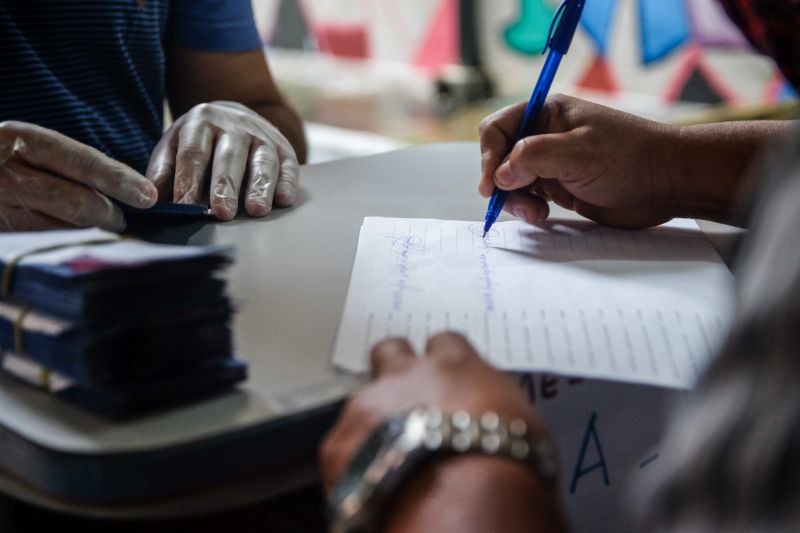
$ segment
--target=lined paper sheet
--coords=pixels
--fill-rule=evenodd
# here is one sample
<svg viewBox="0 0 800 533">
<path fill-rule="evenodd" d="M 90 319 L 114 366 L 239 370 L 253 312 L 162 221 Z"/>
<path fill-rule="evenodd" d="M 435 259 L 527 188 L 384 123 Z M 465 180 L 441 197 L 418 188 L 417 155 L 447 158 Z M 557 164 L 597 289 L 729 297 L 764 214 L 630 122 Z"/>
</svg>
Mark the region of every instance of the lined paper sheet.
<svg viewBox="0 0 800 533">
<path fill-rule="evenodd" d="M 464 332 L 486 359 L 504 370 L 541 371 L 684 388 L 692 385 L 716 349 L 726 330 L 732 306 L 732 276 L 694 221 L 680 220 L 646 231 L 627 231 L 603 227 L 587 221 L 552 221 L 535 227 L 515 221 L 498 223 L 484 240 L 481 223 L 371 217 L 364 220 L 340 329 L 333 356 L 336 366 L 354 372 L 367 371 L 369 347 L 386 336 L 406 336 L 420 349 L 429 335 L 446 329 Z"/>
</svg>

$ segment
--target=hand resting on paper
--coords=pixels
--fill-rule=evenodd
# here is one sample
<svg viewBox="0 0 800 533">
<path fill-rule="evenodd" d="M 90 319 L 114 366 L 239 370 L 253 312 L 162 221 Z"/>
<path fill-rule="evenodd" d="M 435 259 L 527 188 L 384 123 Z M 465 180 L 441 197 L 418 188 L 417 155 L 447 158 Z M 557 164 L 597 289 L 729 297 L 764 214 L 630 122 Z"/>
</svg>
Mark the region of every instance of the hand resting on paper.
<svg viewBox="0 0 800 533">
<path fill-rule="evenodd" d="M 763 146 L 788 132 L 792 122 L 738 122 L 678 127 L 655 122 L 568 96 L 554 95 L 546 103 L 537 128 L 543 133 L 512 143 L 525 109 L 525 103 L 510 106 L 487 117 L 481 124 L 482 176 L 478 191 L 487 198 L 495 186 L 512 192 L 504 206 L 505 210 L 530 223 L 545 220 L 549 214 L 549 201 L 603 224 L 627 228 L 641 228 L 661 224 L 675 217 L 701 218 L 728 222 L 731 213 L 738 205 L 747 173 Z"/>
<path fill-rule="evenodd" d="M 493 411 L 504 417 L 522 417 L 535 432 L 545 432 L 543 424 L 513 380 L 483 361 L 465 338 L 456 334 L 446 333 L 431 337 L 424 357 L 418 357 L 406 340 L 390 339 L 376 345 L 371 356 L 374 381 L 349 402 L 337 423 L 327 436 L 320 449 L 323 483 L 330 490 L 371 431 L 386 418 L 415 406 L 424 405 L 438 408 L 444 412 L 463 410 L 475 414 Z M 556 496 L 525 466 L 506 459 L 475 455 L 441 458 L 420 471 L 407 489 L 394 500 L 385 530 L 389 532 L 458 531 L 565 531 Z"/>
<path fill-rule="evenodd" d="M 35 231 L 48 229 L 97 226 L 112 231 L 121 231 L 126 226 L 122 210 L 111 199 L 139 208 L 148 208 L 156 202 L 157 190 L 146 178 L 127 166 L 106 156 L 99 151 L 54 131 L 29 123 L 9 121 L 0 123 L 0 231 Z"/>
<path fill-rule="evenodd" d="M 175 121 L 154 149 L 146 174 L 158 188 L 160 200 L 171 200 L 178 203 L 208 203 L 216 217 L 222 220 L 230 220 L 236 216 L 241 198 L 247 215 L 254 217 L 264 217 L 271 211 L 273 204 L 286 208 L 294 203 L 299 179 L 299 163 L 294 149 L 287 139 L 273 124 L 251 109 L 236 102 L 218 101 L 195 106 Z"/>
</svg>

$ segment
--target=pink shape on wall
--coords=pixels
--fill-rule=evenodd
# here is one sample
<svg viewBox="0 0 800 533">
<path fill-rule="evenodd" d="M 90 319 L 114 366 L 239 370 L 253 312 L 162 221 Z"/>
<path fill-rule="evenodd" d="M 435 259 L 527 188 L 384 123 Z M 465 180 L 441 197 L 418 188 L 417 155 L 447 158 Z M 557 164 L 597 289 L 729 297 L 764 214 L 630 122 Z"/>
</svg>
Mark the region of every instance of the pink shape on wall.
<svg viewBox="0 0 800 533">
<path fill-rule="evenodd" d="M 430 24 L 420 47 L 414 57 L 414 65 L 422 69 L 430 71 L 434 74 L 444 66 L 459 63 L 459 41 L 458 26 L 459 14 L 457 0 L 440 0 L 440 5 Z"/>
<path fill-rule="evenodd" d="M 360 59 L 369 57 L 369 44 L 368 31 L 365 25 L 361 24 L 315 24 L 314 31 L 321 51 L 335 56 Z"/>
</svg>

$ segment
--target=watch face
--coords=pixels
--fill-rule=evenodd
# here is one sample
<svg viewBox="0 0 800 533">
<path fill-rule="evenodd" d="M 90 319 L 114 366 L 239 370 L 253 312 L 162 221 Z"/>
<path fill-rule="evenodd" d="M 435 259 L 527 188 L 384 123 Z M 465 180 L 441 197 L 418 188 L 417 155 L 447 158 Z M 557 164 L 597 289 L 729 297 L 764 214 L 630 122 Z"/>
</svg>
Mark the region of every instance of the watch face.
<svg viewBox="0 0 800 533">
<path fill-rule="evenodd" d="M 338 505 L 357 490 L 363 491 L 367 488 L 361 484 L 364 473 L 384 448 L 390 447 L 403 432 L 407 415 L 403 414 L 392 418 L 380 425 L 372 432 L 348 466 L 331 493 L 332 505 Z"/>
</svg>

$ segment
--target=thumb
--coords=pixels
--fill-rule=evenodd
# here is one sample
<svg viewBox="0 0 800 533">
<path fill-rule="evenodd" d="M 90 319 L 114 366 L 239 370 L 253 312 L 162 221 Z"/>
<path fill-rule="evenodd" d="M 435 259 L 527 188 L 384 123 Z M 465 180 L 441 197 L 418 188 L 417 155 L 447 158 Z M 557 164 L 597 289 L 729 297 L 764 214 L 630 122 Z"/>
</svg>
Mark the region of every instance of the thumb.
<svg viewBox="0 0 800 533">
<path fill-rule="evenodd" d="M 535 182 L 539 177 L 558 180 L 562 179 L 567 168 L 574 163 L 576 155 L 575 142 L 571 137 L 571 133 L 555 133 L 553 134 L 543 134 L 524 138 L 516 144 L 508 158 L 497 170 L 494 177 L 495 185 L 504 190 L 514 190 L 529 186 Z"/>
</svg>

